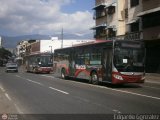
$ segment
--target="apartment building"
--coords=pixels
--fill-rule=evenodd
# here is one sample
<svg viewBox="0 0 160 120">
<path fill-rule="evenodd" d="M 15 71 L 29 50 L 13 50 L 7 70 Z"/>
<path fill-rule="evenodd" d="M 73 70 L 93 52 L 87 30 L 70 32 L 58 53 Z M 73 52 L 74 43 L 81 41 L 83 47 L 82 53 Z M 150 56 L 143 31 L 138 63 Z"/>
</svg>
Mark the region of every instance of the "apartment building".
<svg viewBox="0 0 160 120">
<path fill-rule="evenodd" d="M 160 0 L 141 0 L 142 9 L 141 12 L 140 12 L 136 15 L 141 19 L 142 25 L 141 27 L 143 35 L 143 40 L 145 41 L 146 45 L 146 64 L 147 68 L 146 71 L 149 72 L 159 72 L 160 74 L 160 53 L 159 55 L 160 47 Z"/>
<path fill-rule="evenodd" d="M 129 15 L 128 16 L 126 19 L 126 30 L 125 39 L 132 40 L 143 40 L 142 27 L 141 29 L 142 24 L 141 23 L 141 19 L 137 16 L 139 12 L 140 13 L 142 10 L 142 3 L 141 1 L 143 0 L 126 0 L 127 7 L 126 10 L 127 13 L 125 13 Z"/>
<path fill-rule="evenodd" d="M 95 6 L 93 7 L 94 13 L 95 26 L 92 28 L 94 31 L 94 38 L 97 39 L 119 39 L 136 40 L 140 40 L 145 42 L 146 46 L 146 71 L 149 72 L 160 72 L 160 54 L 157 53 L 160 51 L 160 0 L 95 0 Z"/>
<path fill-rule="evenodd" d="M 111 39 L 117 36 L 119 36 L 119 37 L 125 34 L 126 29 L 125 24 L 125 15 L 124 11 L 126 7 L 125 0 L 96 0 L 95 2 L 95 6 L 93 7 L 94 13 L 95 25 L 92 29 L 94 30 L 94 38 L 97 39 Z"/>
</svg>

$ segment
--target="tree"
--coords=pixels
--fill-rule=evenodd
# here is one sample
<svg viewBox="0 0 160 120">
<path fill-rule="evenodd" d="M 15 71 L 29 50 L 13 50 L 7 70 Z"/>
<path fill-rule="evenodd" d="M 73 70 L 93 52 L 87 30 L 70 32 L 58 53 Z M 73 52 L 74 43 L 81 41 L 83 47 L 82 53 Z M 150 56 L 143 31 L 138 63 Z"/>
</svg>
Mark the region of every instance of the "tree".
<svg viewBox="0 0 160 120">
<path fill-rule="evenodd" d="M 4 48 L 0 48 L 0 60 L 7 60 L 12 57 L 12 53 L 8 50 L 7 50 Z"/>
</svg>

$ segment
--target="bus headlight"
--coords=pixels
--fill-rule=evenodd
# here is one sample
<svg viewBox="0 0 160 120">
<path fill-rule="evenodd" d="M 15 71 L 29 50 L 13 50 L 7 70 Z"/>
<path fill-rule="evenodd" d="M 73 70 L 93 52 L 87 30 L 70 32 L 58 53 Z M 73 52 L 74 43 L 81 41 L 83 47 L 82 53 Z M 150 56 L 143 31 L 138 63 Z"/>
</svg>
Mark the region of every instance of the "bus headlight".
<svg viewBox="0 0 160 120">
<path fill-rule="evenodd" d="M 113 77 L 119 80 L 123 80 L 122 76 L 115 74 L 114 73 Z"/>
</svg>

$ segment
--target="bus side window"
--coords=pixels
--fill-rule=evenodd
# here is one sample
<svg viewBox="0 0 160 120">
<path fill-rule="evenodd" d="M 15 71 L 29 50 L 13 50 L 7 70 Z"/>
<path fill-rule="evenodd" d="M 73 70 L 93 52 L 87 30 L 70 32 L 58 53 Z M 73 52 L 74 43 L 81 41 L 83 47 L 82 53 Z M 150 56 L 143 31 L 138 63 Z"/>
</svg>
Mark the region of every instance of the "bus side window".
<svg viewBox="0 0 160 120">
<path fill-rule="evenodd" d="M 37 62 L 40 62 L 40 58 L 37 58 Z"/>
<path fill-rule="evenodd" d="M 82 65 L 83 57 L 81 54 L 78 54 L 76 58 L 76 64 L 81 65 Z"/>
<path fill-rule="evenodd" d="M 87 53 L 85 55 L 85 63 L 86 65 L 90 64 L 90 55 L 91 54 Z"/>
</svg>

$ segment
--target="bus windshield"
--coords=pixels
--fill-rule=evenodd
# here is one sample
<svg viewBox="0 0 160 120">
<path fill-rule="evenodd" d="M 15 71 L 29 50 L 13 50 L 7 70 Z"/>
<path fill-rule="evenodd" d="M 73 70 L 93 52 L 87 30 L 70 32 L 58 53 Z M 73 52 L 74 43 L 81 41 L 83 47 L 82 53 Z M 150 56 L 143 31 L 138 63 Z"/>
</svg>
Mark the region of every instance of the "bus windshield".
<svg viewBox="0 0 160 120">
<path fill-rule="evenodd" d="M 144 72 L 144 60 L 145 54 L 144 49 L 143 47 L 135 48 L 137 47 L 133 48 L 135 47 L 129 47 L 115 46 L 114 53 L 114 65 L 120 73 L 121 72 Z"/>
<path fill-rule="evenodd" d="M 52 60 L 51 56 L 41 56 L 38 61 L 40 63 L 38 63 L 40 67 L 52 67 L 53 63 L 52 65 Z"/>
</svg>

